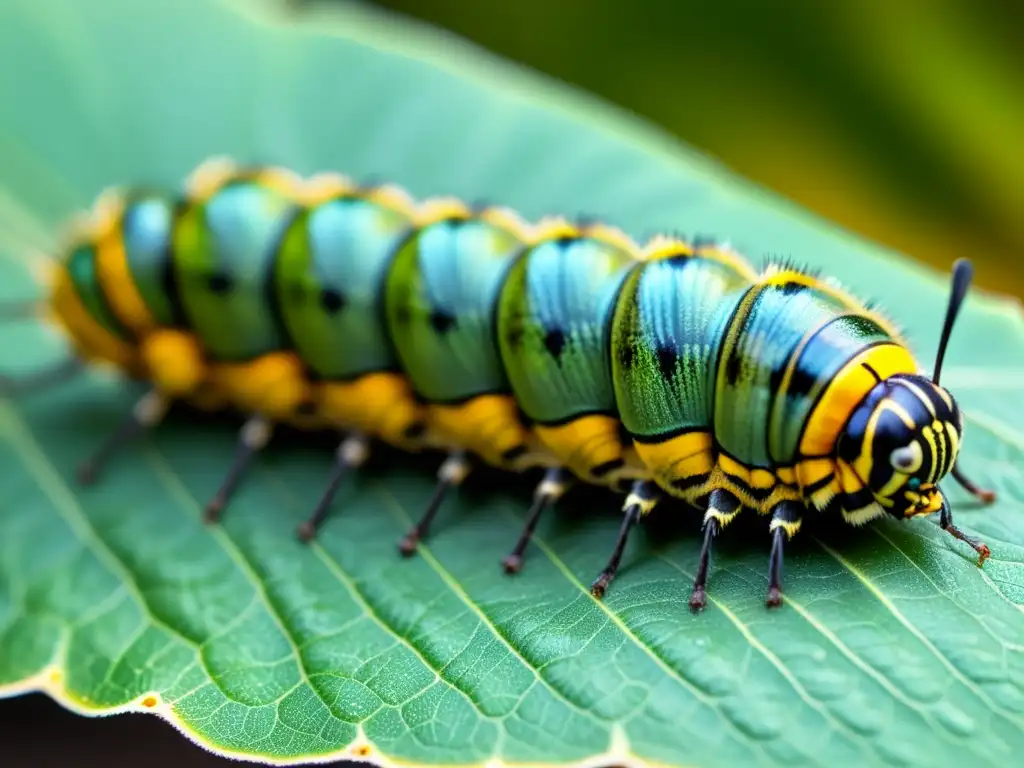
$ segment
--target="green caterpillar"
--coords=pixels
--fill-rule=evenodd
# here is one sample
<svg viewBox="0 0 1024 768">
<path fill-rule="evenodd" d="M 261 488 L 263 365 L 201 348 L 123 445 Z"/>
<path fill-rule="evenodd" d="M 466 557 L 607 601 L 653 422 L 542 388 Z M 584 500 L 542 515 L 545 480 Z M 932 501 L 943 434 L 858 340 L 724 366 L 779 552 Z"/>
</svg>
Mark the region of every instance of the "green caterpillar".
<svg viewBox="0 0 1024 768">
<path fill-rule="evenodd" d="M 614 576 L 630 529 L 667 494 L 704 510 L 704 542 L 689 605 L 703 608 L 712 540 L 743 508 L 770 516 L 771 547 L 767 604 L 780 605 L 782 551 L 808 511 L 837 513 L 854 526 L 886 514 L 902 519 L 938 513 L 941 527 L 973 547 L 982 564 L 990 549 L 957 529 L 938 483 L 949 473 L 978 498 L 993 499 L 956 469 L 963 428 L 955 400 L 938 382 L 946 343 L 972 274 L 968 262 L 958 262 L 933 378 L 926 378 L 890 323 L 835 284 L 785 265 L 773 265 L 758 273 L 736 253 L 717 244 L 657 237 L 641 247 L 615 228 L 554 218 L 531 225 L 498 206 L 473 209 L 451 198 L 416 203 L 393 185 L 361 187 L 333 174 L 302 180 L 278 168 L 245 169 L 214 159 L 195 171 L 182 196 L 139 190 L 104 194 L 54 272 L 49 310 L 74 344 L 75 360 L 42 376 L 58 382 L 87 362 L 109 363 L 152 386 L 122 426 L 81 468 L 81 479 L 92 480 L 111 453 L 134 433 L 159 423 L 172 399 L 246 412 L 236 458 L 206 514 L 216 521 L 254 453 L 266 446 L 275 422 L 333 428 L 345 433 L 328 488 L 299 535 L 313 537 L 345 472 L 362 464 L 374 439 L 408 450 L 444 449 L 437 491 L 419 523 L 399 542 L 402 553 L 414 553 L 448 489 L 460 484 L 478 461 L 513 472 L 544 468 L 523 535 L 502 564 L 516 572 L 539 517 L 576 481 L 600 485 L 625 495 L 623 524 L 613 554 L 591 589 L 600 598 Z"/>
</svg>

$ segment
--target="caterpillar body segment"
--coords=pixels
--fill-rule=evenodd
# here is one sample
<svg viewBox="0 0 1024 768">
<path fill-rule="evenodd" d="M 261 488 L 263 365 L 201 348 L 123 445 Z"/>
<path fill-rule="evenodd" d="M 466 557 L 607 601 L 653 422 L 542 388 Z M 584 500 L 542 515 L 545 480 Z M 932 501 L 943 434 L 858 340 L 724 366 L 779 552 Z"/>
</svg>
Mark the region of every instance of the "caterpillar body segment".
<svg viewBox="0 0 1024 768">
<path fill-rule="evenodd" d="M 510 270 L 497 302 L 498 344 L 515 398 L 543 444 L 580 478 L 595 483 L 628 490 L 629 481 L 646 476 L 638 461 L 629 461 L 628 438 L 623 435 L 618 417 L 608 355 L 611 343 L 610 321 L 624 279 L 638 263 L 639 249 L 617 231 L 600 225 L 573 228 L 562 225 L 542 231 L 539 240 L 521 253 Z"/>
<path fill-rule="evenodd" d="M 963 427 L 953 396 L 938 385 L 943 352 L 971 275 L 968 263 L 959 261 L 933 379 L 926 378 L 891 324 L 831 282 L 782 265 L 758 272 L 726 246 L 658 237 L 642 246 L 608 225 L 549 219 L 532 226 L 502 207 L 475 209 L 445 198 L 416 203 L 394 186 L 361 187 L 338 175 L 303 180 L 278 169 L 243 169 L 215 160 L 197 170 L 181 195 L 140 192 L 106 195 L 59 265 L 49 305 L 82 360 L 110 363 L 153 386 L 122 427 L 83 467 L 91 478 L 119 443 L 159 422 L 171 400 L 182 399 L 207 407 L 232 407 L 246 414 L 234 460 L 207 513 L 215 520 L 278 421 L 343 432 L 326 492 L 298 534 L 312 538 L 345 474 L 363 463 L 374 439 L 408 450 L 439 449 L 447 452 L 431 503 L 399 548 L 414 553 L 447 494 L 481 461 L 512 472 L 543 468 L 523 534 L 502 563 L 507 572 L 518 571 L 537 520 L 577 482 L 601 485 L 625 496 L 623 524 L 611 557 L 591 589 L 601 597 L 614 576 L 631 528 L 667 494 L 704 510 L 704 541 L 689 605 L 704 607 L 713 539 L 745 508 L 767 516 L 771 540 L 767 604 L 780 604 L 783 542 L 797 533 L 808 510 L 837 514 L 855 526 L 887 513 L 901 519 L 940 512 L 939 525 L 986 557 L 989 548 L 958 531 L 938 483 L 949 473 L 977 497 L 992 500 L 956 468 Z"/>
</svg>

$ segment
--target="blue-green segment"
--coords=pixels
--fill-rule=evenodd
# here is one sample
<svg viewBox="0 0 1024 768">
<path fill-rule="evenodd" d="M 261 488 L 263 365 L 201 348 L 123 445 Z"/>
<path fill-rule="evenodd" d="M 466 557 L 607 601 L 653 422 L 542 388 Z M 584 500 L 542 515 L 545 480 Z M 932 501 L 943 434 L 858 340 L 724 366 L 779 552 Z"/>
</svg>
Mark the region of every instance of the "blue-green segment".
<svg viewBox="0 0 1024 768">
<path fill-rule="evenodd" d="M 388 265 L 411 226 L 405 213 L 353 193 L 339 196 L 300 213 L 291 222 L 281 242 L 274 269 L 274 283 L 281 319 L 294 347 L 315 376 L 331 380 L 350 379 L 369 372 L 395 369 L 396 359 L 389 341 L 380 302 Z"/>
<path fill-rule="evenodd" d="M 861 339 L 847 339 L 844 325 L 834 326 L 839 335 L 826 334 L 814 348 L 814 354 L 785 393 L 781 391 L 785 369 L 804 341 L 839 316 L 851 314 L 855 309 L 829 292 L 800 281 L 788 281 L 777 284 L 759 284 L 751 287 L 724 333 L 724 346 L 719 357 L 715 378 L 714 434 L 723 450 L 749 466 L 769 468 L 775 465 L 792 463 L 796 441 L 802 431 L 802 424 L 779 429 L 773 442 L 769 436 L 773 408 L 776 398 L 789 400 L 783 409 L 796 416 L 808 414 L 814 403 L 813 397 L 840 367 L 864 345 Z"/>
<path fill-rule="evenodd" d="M 618 299 L 612 329 L 612 369 L 616 400 L 623 426 L 638 439 L 665 437 L 685 430 L 712 427 L 713 373 L 724 336 L 720 329 L 730 317 L 750 283 L 735 266 L 698 255 L 679 255 L 640 264 L 629 276 Z"/>
<path fill-rule="evenodd" d="M 386 314 L 391 337 L 404 368 L 418 394 L 430 402 L 457 402 L 482 394 L 508 391 L 508 384 L 496 346 L 494 308 L 503 281 L 515 257 L 525 246 L 518 233 L 497 221 L 456 216 L 426 226 L 400 248 L 388 273 L 386 292 Z"/>
<path fill-rule="evenodd" d="M 113 313 L 108 303 L 97 275 L 96 266 L 97 252 L 92 244 L 80 244 L 69 253 L 65 264 L 70 280 L 75 292 L 91 317 L 106 330 L 118 338 L 125 340 L 130 340 L 130 334 Z"/>
<path fill-rule="evenodd" d="M 564 237 L 537 244 L 516 261 L 502 290 L 498 308 L 498 337 L 503 363 L 520 407 L 533 420 L 547 424 L 560 423 L 588 413 L 615 413 L 615 397 L 610 363 L 611 320 L 616 298 L 630 269 L 637 263 L 630 252 L 592 237 Z"/>
<path fill-rule="evenodd" d="M 780 385 L 775 397 L 769 428 L 769 445 L 771 458 L 779 465 L 791 465 L 798 455 L 799 443 L 814 406 L 826 387 L 849 361 L 869 347 L 880 343 L 893 342 L 892 336 L 872 319 L 859 314 L 837 316 L 821 324 L 810 336 L 795 361 L 793 374 L 787 386 Z"/>
<path fill-rule="evenodd" d="M 172 234 L 174 225 L 176 202 L 166 195 L 140 192 L 130 196 L 126 201 L 121 223 L 121 232 L 128 269 L 134 283 L 148 310 L 158 325 L 170 326 L 175 322 L 174 309 L 168 293 L 168 271 L 170 267 Z"/>
<path fill-rule="evenodd" d="M 283 347 L 283 340 L 271 301 L 269 286 L 273 256 L 288 215 L 293 208 L 290 197 L 255 178 L 239 178 L 226 184 L 203 203 L 189 206 L 179 219 L 174 238 L 174 273 L 180 300 L 188 323 L 196 332 L 210 356 L 220 361 L 244 361 Z"/>
</svg>

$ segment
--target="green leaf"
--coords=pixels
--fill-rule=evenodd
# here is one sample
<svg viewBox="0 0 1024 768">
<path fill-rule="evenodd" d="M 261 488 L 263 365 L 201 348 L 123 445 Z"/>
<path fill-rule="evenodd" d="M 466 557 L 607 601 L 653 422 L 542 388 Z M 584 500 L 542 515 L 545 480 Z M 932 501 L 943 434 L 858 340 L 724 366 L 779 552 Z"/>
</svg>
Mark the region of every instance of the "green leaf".
<svg viewBox="0 0 1024 768">
<path fill-rule="evenodd" d="M 571 496 L 542 524 L 523 573 L 510 579 L 497 566 L 521 525 L 530 490 L 515 479 L 472 485 L 449 504 L 420 557 L 402 561 L 394 544 L 430 495 L 432 461 L 389 454 L 345 488 L 319 544 L 306 549 L 293 538 L 331 466 L 329 444 L 295 439 L 270 450 L 247 480 L 221 529 L 204 527 L 198 514 L 233 451 L 233 421 L 179 417 L 114 463 L 98 486 L 80 490 L 72 481 L 74 466 L 130 408 L 132 393 L 105 374 L 0 404 L 0 463 L 6 500 L 0 519 L 0 693 L 44 691 L 82 714 L 153 710 L 212 750 L 279 761 L 352 755 L 405 764 L 856 765 L 1009 764 L 1024 748 L 1024 483 L 1024 324 L 1018 305 L 974 296 L 955 335 L 946 375 L 968 413 L 964 468 L 1002 494 L 997 506 L 978 510 L 953 491 L 958 523 L 988 540 L 994 557 L 979 571 L 969 550 L 928 521 L 809 531 L 787 550 L 785 607 L 772 613 L 763 608 L 768 541 L 756 519 L 719 538 L 705 613 L 693 617 L 685 605 L 698 551 L 697 518 L 665 507 L 630 543 L 621 573 L 603 603 L 591 599 L 586 588 L 606 558 L 618 526 L 617 500 L 600 494 Z M 298 26 L 215 2 L 51 1 L 0 6 L 0 297 L 13 301 L 41 295 L 33 276 L 56 246 L 61 223 L 108 184 L 146 181 L 174 186 L 208 154 L 287 164 L 303 174 L 326 168 L 393 179 L 418 196 L 444 192 L 505 203 L 532 217 L 554 212 L 601 215 L 638 237 L 663 228 L 723 236 L 753 258 L 783 254 L 821 267 L 889 309 L 926 360 L 934 353 L 947 279 L 815 220 L 621 114 L 449 39 L 351 5 L 333 8 Z M 25 374 L 61 357 L 65 346 L 40 323 L 0 327 L 0 369 Z"/>
</svg>

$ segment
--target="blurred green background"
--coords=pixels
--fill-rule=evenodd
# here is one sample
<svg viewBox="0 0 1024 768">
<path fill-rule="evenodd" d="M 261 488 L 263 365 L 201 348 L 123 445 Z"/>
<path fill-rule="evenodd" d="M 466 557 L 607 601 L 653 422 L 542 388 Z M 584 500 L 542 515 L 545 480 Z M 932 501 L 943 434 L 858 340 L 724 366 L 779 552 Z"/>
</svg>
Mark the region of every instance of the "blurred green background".
<svg viewBox="0 0 1024 768">
<path fill-rule="evenodd" d="M 582 87 L 650 119 L 744 175 L 849 228 L 946 271 L 959 255 L 974 258 L 979 286 L 1024 297 L 1024 3 L 965 0 L 842 0 L 835 2 L 724 2 L 591 0 L 378 0 L 376 4 L 440 25 L 505 56 Z"/>
</svg>

